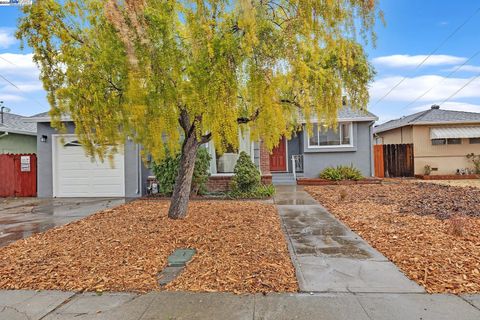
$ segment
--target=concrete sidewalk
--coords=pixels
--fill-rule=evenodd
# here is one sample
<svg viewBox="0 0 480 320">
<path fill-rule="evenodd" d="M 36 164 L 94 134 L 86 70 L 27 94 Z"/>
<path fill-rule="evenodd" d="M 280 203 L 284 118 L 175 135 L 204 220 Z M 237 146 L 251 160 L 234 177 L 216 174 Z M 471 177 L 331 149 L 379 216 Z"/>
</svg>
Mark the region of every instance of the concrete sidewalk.
<svg viewBox="0 0 480 320">
<path fill-rule="evenodd" d="M 423 293 L 424 289 L 406 277 L 396 266 L 359 236 L 349 229 L 312 198 L 301 186 L 286 186 L 279 187 L 275 199 L 289 242 L 289 248 L 296 271 L 301 292 L 324 292 L 391 293 L 398 294 L 409 293 Z"/>
<path fill-rule="evenodd" d="M 87 320 L 94 319 L 117 320 L 125 319 L 132 320 L 156 320 L 203 319 L 208 320 L 217 319 L 224 320 L 231 319 L 288 320 L 292 319 L 305 320 L 358 320 L 405 320 L 412 319 L 435 320 L 451 319 L 468 320 L 480 320 L 480 296 L 459 297 L 451 295 L 403 294 L 363 294 L 345 293 L 311 294 L 238 295 L 214 293 L 157 292 L 144 295 L 128 294 L 110 294 L 98 295 L 90 293 L 78 294 L 53 291 L 36 292 L 32 291 L 0 291 L 0 320 L 57 320 L 76 319 Z"/>
</svg>

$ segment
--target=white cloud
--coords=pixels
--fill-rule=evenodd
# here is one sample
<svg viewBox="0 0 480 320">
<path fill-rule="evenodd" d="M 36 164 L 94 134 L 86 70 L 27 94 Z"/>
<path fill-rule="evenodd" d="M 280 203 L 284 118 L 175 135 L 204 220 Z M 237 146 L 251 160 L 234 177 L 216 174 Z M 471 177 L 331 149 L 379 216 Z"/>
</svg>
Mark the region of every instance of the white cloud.
<svg viewBox="0 0 480 320">
<path fill-rule="evenodd" d="M 461 102 L 457 102 L 453 101 L 451 102 L 445 102 L 445 103 L 441 105 L 441 109 L 457 111 L 461 111 L 472 112 L 480 113 L 480 105 L 476 104 Z M 427 104 L 419 106 L 414 107 L 410 109 L 413 112 L 417 112 L 426 110 L 430 109 L 432 104 L 436 103 L 431 103 L 431 104 Z M 439 102 L 437 104 L 441 102 L 439 100 Z"/>
<path fill-rule="evenodd" d="M 458 68 L 458 72 L 480 72 L 480 66 L 468 65 L 464 65 L 462 66 L 457 66 L 447 69 L 444 70 L 447 71 L 456 71 Z"/>
<path fill-rule="evenodd" d="M 17 41 L 13 34 L 13 29 L 9 28 L 0 28 L 0 48 L 2 49 L 6 49 L 8 48 L 17 42 Z"/>
<path fill-rule="evenodd" d="M 372 60 L 375 65 L 379 65 L 394 68 L 403 68 L 401 67 L 411 68 L 416 67 L 426 59 L 427 55 L 391 55 L 389 56 L 384 56 L 375 58 Z M 432 55 L 424 62 L 423 66 L 430 66 L 449 65 L 460 64 L 466 61 L 466 58 L 462 57 L 446 55 Z"/>
<path fill-rule="evenodd" d="M 383 99 L 385 101 L 411 102 L 428 90 L 431 90 L 418 101 L 442 101 L 466 84 L 471 78 L 446 78 L 436 75 L 424 75 L 419 77 L 406 78 L 399 86 Z M 399 76 L 378 79 L 373 83 L 370 89 L 371 101 L 374 102 L 382 97 L 403 79 Z M 480 78 L 477 78 L 455 96 L 456 99 L 469 98 L 480 98 Z"/>
</svg>

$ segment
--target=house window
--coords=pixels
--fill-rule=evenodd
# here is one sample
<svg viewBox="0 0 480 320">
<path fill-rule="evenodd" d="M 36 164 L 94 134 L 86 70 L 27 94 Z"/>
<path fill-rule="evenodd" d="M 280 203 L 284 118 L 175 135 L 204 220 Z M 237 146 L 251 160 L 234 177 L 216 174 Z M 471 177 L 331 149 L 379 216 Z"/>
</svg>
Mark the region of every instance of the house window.
<svg viewBox="0 0 480 320">
<path fill-rule="evenodd" d="M 252 157 L 252 161 L 254 161 L 254 148 L 253 144 L 250 140 L 250 136 L 249 132 L 239 132 L 239 147 L 237 148 L 230 146 L 227 149 L 223 154 L 219 154 L 216 150 L 213 141 L 208 143 L 207 148 L 211 157 L 210 166 L 210 173 L 213 175 L 230 175 L 234 173 L 234 168 L 241 152 L 245 152 Z"/>
<path fill-rule="evenodd" d="M 338 124 L 338 127 L 334 129 L 325 127 L 320 124 L 315 123 L 313 126 L 312 133 L 309 137 L 309 147 L 329 147 L 348 146 L 352 146 L 352 123 L 342 123 Z"/>
<path fill-rule="evenodd" d="M 449 138 L 447 139 L 432 139 L 432 145 L 455 145 L 462 144 L 462 139 L 460 138 Z"/>
<path fill-rule="evenodd" d="M 480 144 L 480 138 L 470 138 L 469 141 L 470 144 Z"/>
<path fill-rule="evenodd" d="M 431 140 L 432 144 L 433 145 L 445 145 L 446 143 L 446 139 L 433 139 Z"/>
<path fill-rule="evenodd" d="M 449 145 L 458 144 L 462 144 L 462 139 L 460 138 L 451 138 L 447 139 L 447 144 Z"/>
</svg>

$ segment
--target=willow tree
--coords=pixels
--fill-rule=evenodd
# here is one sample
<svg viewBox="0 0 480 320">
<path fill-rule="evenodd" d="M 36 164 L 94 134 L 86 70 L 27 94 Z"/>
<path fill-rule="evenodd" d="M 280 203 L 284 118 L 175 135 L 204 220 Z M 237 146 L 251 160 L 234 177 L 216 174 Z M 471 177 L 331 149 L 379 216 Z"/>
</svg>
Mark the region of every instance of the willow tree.
<svg viewBox="0 0 480 320">
<path fill-rule="evenodd" d="M 375 39 L 372 28 L 379 14 L 377 0 L 211 0 L 207 1 L 139 0 L 37 0 L 33 5 L 25 8 L 25 14 L 20 21 L 17 36 L 34 49 L 34 58 L 41 70 L 41 78 L 47 91 L 54 126 L 61 128 L 61 116 L 68 113 L 76 124 L 76 132 L 89 155 L 103 158 L 117 151 L 112 145 L 120 145 L 129 137 L 143 146 L 144 152 L 159 161 L 166 156 L 166 151 L 181 152 L 181 161 L 169 212 L 170 218 L 182 218 L 186 215 L 196 152 L 202 144 L 213 141 L 218 152 L 222 154 L 229 146 L 238 147 L 238 131 L 248 128 L 251 140 L 260 141 L 271 150 L 283 135 L 289 137 L 301 119 L 308 121 L 313 116 L 333 126 L 344 96 L 352 107 L 364 108 L 368 101 L 368 84 L 374 74 L 361 44 Z"/>
</svg>

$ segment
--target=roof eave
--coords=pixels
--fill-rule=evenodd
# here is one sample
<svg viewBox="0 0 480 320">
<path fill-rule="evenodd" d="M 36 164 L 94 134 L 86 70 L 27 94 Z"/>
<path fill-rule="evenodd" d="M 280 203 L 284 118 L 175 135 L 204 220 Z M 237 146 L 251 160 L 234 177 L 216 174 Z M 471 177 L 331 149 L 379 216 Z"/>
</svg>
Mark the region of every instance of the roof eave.
<svg viewBox="0 0 480 320">
<path fill-rule="evenodd" d="M 27 122 L 52 122 L 52 120 L 50 116 L 45 116 L 47 117 L 31 117 L 24 120 Z M 72 121 L 71 117 L 69 116 L 62 116 L 61 121 L 63 122 L 67 122 Z"/>
<path fill-rule="evenodd" d="M 7 128 L 0 128 L 0 132 L 7 133 L 17 134 L 24 135 L 37 136 L 37 133 L 35 132 L 28 131 L 18 130 Z"/>
</svg>

